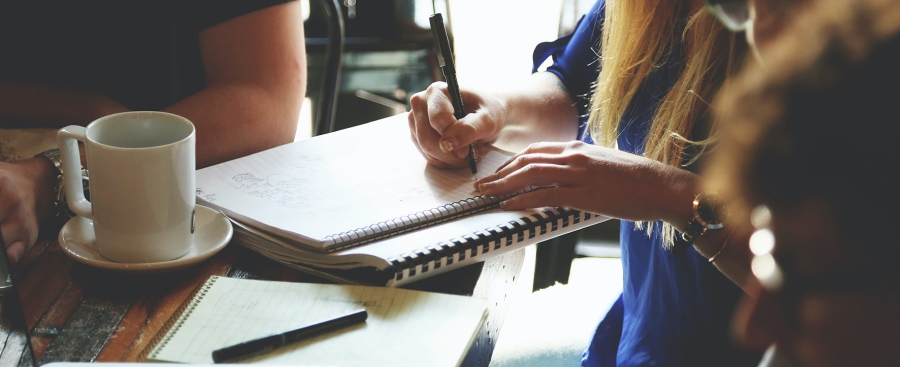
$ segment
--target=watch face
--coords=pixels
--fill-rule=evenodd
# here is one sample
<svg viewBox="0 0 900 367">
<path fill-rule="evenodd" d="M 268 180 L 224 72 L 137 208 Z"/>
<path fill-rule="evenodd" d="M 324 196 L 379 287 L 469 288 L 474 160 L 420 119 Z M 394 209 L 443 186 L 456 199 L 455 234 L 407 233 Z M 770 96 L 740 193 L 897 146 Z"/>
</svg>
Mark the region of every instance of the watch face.
<svg viewBox="0 0 900 367">
<path fill-rule="evenodd" d="M 695 205 L 695 213 L 700 221 L 705 227 L 713 229 L 720 228 L 726 217 L 727 210 L 725 202 L 719 197 L 715 195 L 701 195 L 697 200 L 697 205 Z"/>
</svg>

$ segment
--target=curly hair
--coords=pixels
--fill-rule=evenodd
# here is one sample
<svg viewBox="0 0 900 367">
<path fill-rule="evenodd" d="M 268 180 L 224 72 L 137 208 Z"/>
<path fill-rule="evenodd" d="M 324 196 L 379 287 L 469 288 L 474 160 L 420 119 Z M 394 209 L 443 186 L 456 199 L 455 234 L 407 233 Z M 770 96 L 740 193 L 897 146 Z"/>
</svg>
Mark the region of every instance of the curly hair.
<svg viewBox="0 0 900 367">
<path fill-rule="evenodd" d="M 739 217 L 747 218 L 750 209 L 762 203 L 774 208 L 788 208 L 807 200 L 819 200 L 833 211 L 839 235 L 864 247 L 878 246 L 877 250 L 864 251 L 875 257 L 894 259 L 900 250 L 895 238 L 892 229 L 900 218 L 900 191 L 892 178 L 900 156 L 900 115 L 897 110 L 900 95 L 900 2 L 884 0 L 850 0 L 846 1 L 824 1 L 796 20 L 785 34 L 763 53 L 767 67 L 751 67 L 732 84 L 723 89 L 718 118 L 730 122 L 723 129 L 719 146 L 706 173 L 713 189 L 731 198 L 736 205 L 732 206 Z"/>
</svg>

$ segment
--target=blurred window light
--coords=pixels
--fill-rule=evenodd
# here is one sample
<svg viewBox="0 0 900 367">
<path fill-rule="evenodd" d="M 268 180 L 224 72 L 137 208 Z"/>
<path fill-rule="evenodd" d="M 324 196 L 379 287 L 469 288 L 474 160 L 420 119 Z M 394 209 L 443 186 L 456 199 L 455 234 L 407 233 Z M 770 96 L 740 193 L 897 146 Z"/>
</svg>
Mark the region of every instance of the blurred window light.
<svg viewBox="0 0 900 367">
<path fill-rule="evenodd" d="M 752 234 L 749 240 L 749 245 L 752 253 L 757 256 L 761 256 L 770 252 L 774 249 L 775 241 L 774 235 L 772 231 L 768 229 L 759 229 Z"/>
<path fill-rule="evenodd" d="M 783 275 L 774 258 L 771 254 L 766 254 L 764 255 L 754 257 L 751 263 L 751 269 L 753 273 L 764 287 L 768 290 L 773 292 L 781 290 L 784 280 Z"/>
<path fill-rule="evenodd" d="M 296 133 L 294 141 L 298 141 L 306 139 L 312 137 L 312 113 L 311 98 L 304 98 L 300 114 Z"/>
<path fill-rule="evenodd" d="M 430 29 L 430 24 L 429 19 L 430 15 L 434 13 L 434 6 L 431 0 L 414 0 L 414 21 L 419 27 L 423 28 Z"/>
<path fill-rule="evenodd" d="M 310 15 L 310 4 L 309 0 L 300 0 L 303 19 L 304 23 L 305 22 L 309 19 Z"/>
</svg>

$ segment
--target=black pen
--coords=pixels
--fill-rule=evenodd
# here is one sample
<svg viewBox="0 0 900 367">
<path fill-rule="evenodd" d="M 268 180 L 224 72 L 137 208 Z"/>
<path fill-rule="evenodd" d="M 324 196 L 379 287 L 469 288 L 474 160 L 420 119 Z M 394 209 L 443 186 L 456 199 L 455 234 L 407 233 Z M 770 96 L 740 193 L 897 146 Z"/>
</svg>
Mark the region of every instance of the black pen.
<svg viewBox="0 0 900 367">
<path fill-rule="evenodd" d="M 213 351 L 212 356 L 214 362 L 218 363 L 249 356 L 253 354 L 269 351 L 282 346 L 319 334 L 336 330 L 357 323 L 364 322 L 367 318 L 367 314 L 366 310 L 360 310 L 350 314 L 297 329 L 245 342 Z"/>
<path fill-rule="evenodd" d="M 433 37 L 437 50 L 438 62 L 448 86 L 449 91 L 454 110 L 454 115 L 457 120 L 463 118 L 466 114 L 463 104 L 456 75 L 454 60 L 448 37 L 441 14 L 437 13 L 430 16 L 430 23 Z M 477 163 L 474 150 L 474 144 L 469 144 L 466 160 L 473 174 L 477 173 L 476 163 Z"/>
</svg>

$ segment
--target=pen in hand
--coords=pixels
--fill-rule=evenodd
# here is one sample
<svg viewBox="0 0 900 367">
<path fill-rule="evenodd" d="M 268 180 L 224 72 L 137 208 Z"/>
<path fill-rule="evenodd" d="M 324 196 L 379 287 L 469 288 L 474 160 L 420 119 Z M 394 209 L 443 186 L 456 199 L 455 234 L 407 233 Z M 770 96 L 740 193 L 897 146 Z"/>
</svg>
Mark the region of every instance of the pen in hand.
<svg viewBox="0 0 900 367">
<path fill-rule="evenodd" d="M 270 351 L 274 349 L 306 338 L 335 330 L 365 321 L 368 315 L 366 310 L 360 310 L 350 314 L 297 329 L 252 340 L 216 350 L 212 352 L 212 358 L 215 363 L 227 362 L 233 360 L 239 359 L 256 354 Z"/>
<path fill-rule="evenodd" d="M 434 42 L 437 48 L 438 61 L 445 79 L 448 85 L 449 92 L 454 109 L 454 115 L 457 120 L 462 119 L 466 114 L 463 104 L 456 75 L 455 66 L 452 51 L 450 48 L 449 40 L 441 13 L 436 13 L 429 17 Z M 469 144 L 466 160 L 473 175 L 477 173 L 476 160 L 474 148 L 474 144 Z"/>
</svg>

